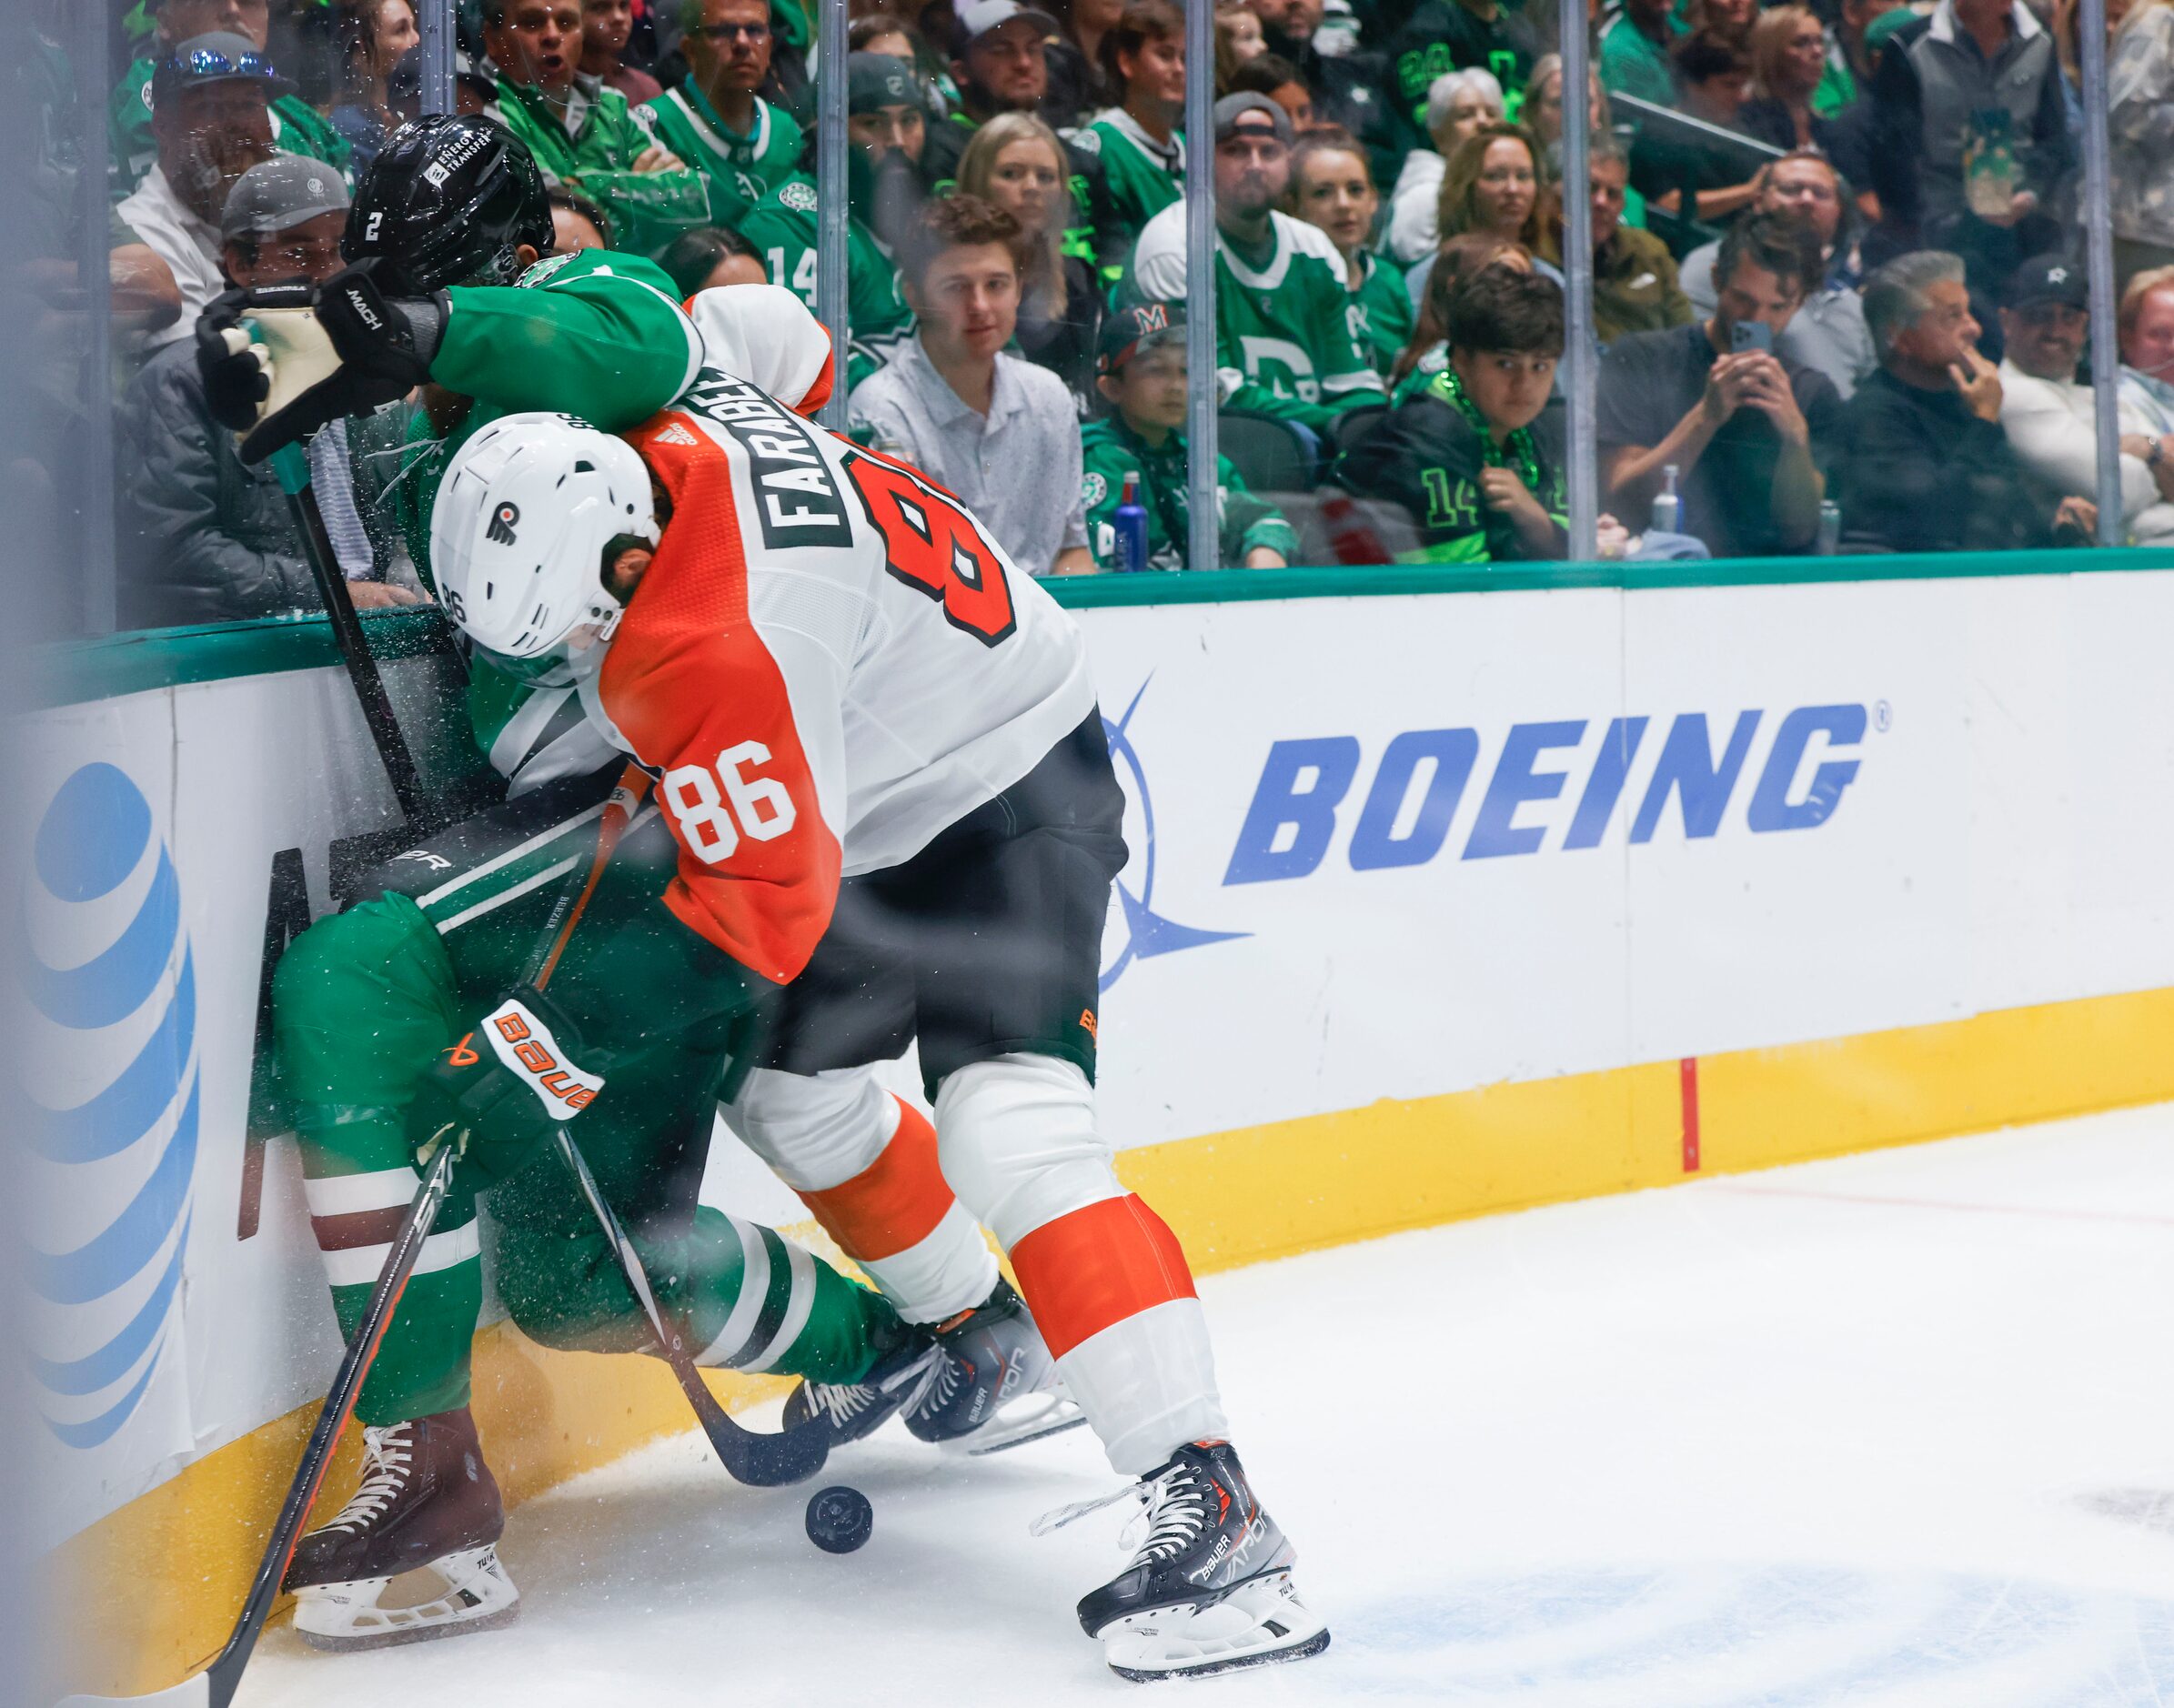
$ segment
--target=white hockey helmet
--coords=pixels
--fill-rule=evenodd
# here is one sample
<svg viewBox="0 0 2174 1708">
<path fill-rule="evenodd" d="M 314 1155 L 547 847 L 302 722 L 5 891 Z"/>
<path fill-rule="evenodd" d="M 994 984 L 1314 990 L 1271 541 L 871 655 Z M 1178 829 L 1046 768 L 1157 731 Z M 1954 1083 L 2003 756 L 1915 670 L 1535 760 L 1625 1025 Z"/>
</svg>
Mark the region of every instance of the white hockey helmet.
<svg viewBox="0 0 2174 1708">
<path fill-rule="evenodd" d="M 605 549 L 618 537 L 635 537 L 655 546 L 659 538 L 647 466 L 631 446 L 569 414 L 529 412 L 507 415 L 486 425 L 463 445 L 450 462 L 435 497 L 430 533 L 432 568 L 439 597 L 452 620 L 480 647 L 505 657 L 530 659 L 553 653 L 585 624 L 609 634 L 623 608 L 602 582 Z"/>
</svg>

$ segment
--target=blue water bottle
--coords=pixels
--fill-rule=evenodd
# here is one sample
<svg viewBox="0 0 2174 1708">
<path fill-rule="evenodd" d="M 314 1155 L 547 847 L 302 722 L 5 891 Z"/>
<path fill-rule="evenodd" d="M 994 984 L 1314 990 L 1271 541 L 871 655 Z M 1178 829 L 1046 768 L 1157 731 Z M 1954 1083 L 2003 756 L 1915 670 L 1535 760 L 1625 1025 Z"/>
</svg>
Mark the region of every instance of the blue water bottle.
<svg viewBox="0 0 2174 1708">
<path fill-rule="evenodd" d="M 1123 479 L 1120 502 L 1112 519 L 1117 568 L 1122 572 L 1141 572 L 1147 568 L 1148 517 L 1140 501 L 1138 471 L 1128 471 Z"/>
</svg>

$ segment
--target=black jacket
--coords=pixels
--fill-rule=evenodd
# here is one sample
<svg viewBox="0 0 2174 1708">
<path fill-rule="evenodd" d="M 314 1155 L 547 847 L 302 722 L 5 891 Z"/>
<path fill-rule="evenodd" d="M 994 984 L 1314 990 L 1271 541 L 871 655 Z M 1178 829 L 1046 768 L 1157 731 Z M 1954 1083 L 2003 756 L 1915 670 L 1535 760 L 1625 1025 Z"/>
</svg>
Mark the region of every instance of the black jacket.
<svg viewBox="0 0 2174 1708">
<path fill-rule="evenodd" d="M 1882 367 L 1867 378 L 1846 406 L 1832 488 L 1843 512 L 1843 541 L 1857 548 L 1901 552 L 2008 549 L 2051 545 L 2054 502 L 2025 477 L 2000 425 L 1975 416 L 1957 392 L 1927 390 L 1906 385 Z"/>
</svg>

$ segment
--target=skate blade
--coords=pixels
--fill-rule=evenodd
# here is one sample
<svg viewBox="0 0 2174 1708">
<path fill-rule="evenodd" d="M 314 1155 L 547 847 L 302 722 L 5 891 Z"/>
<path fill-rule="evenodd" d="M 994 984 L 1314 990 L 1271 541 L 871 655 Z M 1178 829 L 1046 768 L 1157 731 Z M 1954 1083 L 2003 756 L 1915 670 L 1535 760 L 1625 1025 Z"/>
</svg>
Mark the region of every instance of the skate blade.
<svg viewBox="0 0 2174 1708">
<path fill-rule="evenodd" d="M 1084 1425 L 1087 1421 L 1080 1407 L 1063 1392 L 1042 1392 L 1024 1398 L 1010 1408 L 1013 1416 L 1001 1412 L 982 1429 L 944 1445 L 950 1451 L 977 1457 L 1007 1451 Z"/>
<path fill-rule="evenodd" d="M 438 1596 L 409 1606 L 384 1607 L 378 1600 L 396 1579 L 384 1578 L 309 1587 L 297 1592 L 294 1625 L 298 1635 L 313 1647 L 330 1653 L 351 1653 L 500 1628 L 515 1622 L 521 1613 L 518 1592 L 498 1561 L 492 1546 L 450 1554 L 418 1571 L 437 1575 L 446 1586 Z"/>
<path fill-rule="evenodd" d="M 1303 1604 L 1286 1571 L 1269 1572 L 1242 1583 L 1222 1599 L 1203 1606 L 1183 1604 L 1129 1616 L 1102 1633 L 1105 1658 L 1112 1672 L 1132 1682 L 1154 1682 L 1173 1677 L 1203 1677 L 1253 1666 L 1296 1661 L 1322 1653 L 1330 1643 L 1330 1633 L 1324 1621 Z"/>
</svg>

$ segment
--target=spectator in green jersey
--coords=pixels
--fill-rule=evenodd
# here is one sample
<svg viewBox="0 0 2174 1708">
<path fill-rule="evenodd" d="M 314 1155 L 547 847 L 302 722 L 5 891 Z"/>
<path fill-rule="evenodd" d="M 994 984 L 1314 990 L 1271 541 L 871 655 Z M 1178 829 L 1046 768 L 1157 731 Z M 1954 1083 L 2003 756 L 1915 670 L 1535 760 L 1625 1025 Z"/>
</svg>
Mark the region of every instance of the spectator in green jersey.
<svg viewBox="0 0 2174 1708">
<path fill-rule="evenodd" d="M 1185 90 L 1184 19 L 1173 0 L 1129 0 L 1114 27 L 1102 35 L 1101 48 L 1107 83 L 1120 94 L 1120 104 L 1097 115 L 1086 128 L 1095 138 L 1117 233 L 1128 250 L 1149 218 L 1181 197 L 1185 170 L 1185 142 L 1181 130 Z"/>
<path fill-rule="evenodd" d="M 1082 421 L 1092 413 L 1096 337 L 1104 309 L 1094 271 L 1084 259 L 1066 252 L 1063 228 L 1070 204 L 1064 177 L 1064 153 L 1054 131 L 1031 114 L 1001 114 L 978 130 L 960 160 L 959 193 L 981 197 L 1010 214 L 1021 227 L 1022 265 L 1015 341 L 1021 353 L 1066 383 Z"/>
<path fill-rule="evenodd" d="M 711 223 L 705 180 L 636 121 L 626 97 L 579 69 L 583 18 L 578 0 L 483 0 L 484 45 L 498 76 L 499 118 L 528 148 L 546 175 L 579 190 L 605 206 L 620 249 L 651 255 L 684 231 Z"/>
<path fill-rule="evenodd" d="M 1140 477 L 1139 501 L 1147 514 L 1147 566 L 1153 569 L 1183 569 L 1189 548 L 1190 459 L 1183 429 L 1189 406 L 1183 306 L 1152 302 L 1118 311 L 1103 323 L 1100 341 L 1097 387 L 1112 412 L 1082 431 L 1083 498 L 1091 551 L 1100 570 L 1118 568 L 1113 519 L 1128 473 Z M 1285 568 L 1298 548 L 1294 531 L 1274 507 L 1248 491 L 1230 458 L 1218 457 L 1219 567 Z"/>
<path fill-rule="evenodd" d="M 1676 0 L 1625 0 L 1623 11 L 1600 36 L 1597 64 L 1602 82 L 1610 90 L 1659 106 L 1673 106 L 1676 95 L 1670 51 L 1678 33 L 1674 23 Z"/>
<path fill-rule="evenodd" d="M 708 183 L 711 218 L 718 224 L 737 226 L 771 187 L 792 175 L 802 148 L 802 131 L 792 116 L 757 94 L 770 75 L 772 38 L 768 0 L 684 0 L 682 49 L 689 74 L 679 86 L 644 104 L 636 114 L 657 140 L 701 172 Z"/>
<path fill-rule="evenodd" d="M 1322 231 L 1278 210 L 1291 182 L 1292 125 L 1282 108 L 1263 95 L 1241 92 L 1216 103 L 1214 157 L 1219 380 L 1225 407 L 1273 416 L 1316 429 L 1346 409 L 1384 401 L 1383 385 L 1352 333 L 1344 259 Z M 1181 301 L 1186 290 L 1185 204 L 1178 203 L 1158 214 L 1143 230 L 1134 253 L 1130 288 L 1138 301 Z"/>
<path fill-rule="evenodd" d="M 1375 371 L 1386 375 L 1409 339 L 1415 313 L 1401 274 L 1374 250 L 1371 241 L 1381 202 L 1364 148 L 1345 132 L 1335 128 L 1317 130 L 1300 136 L 1293 154 L 1292 212 L 1326 235 L 1343 257 L 1352 329 Z"/>
</svg>

